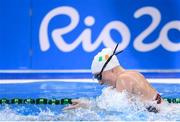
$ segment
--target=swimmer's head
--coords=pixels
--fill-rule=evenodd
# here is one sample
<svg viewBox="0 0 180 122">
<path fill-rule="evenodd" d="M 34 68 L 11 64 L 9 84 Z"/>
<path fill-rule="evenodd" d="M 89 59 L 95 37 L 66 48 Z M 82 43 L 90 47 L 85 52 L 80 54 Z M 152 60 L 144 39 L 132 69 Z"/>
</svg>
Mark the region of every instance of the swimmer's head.
<svg viewBox="0 0 180 122">
<path fill-rule="evenodd" d="M 91 68 L 92 74 L 96 74 L 100 73 L 107 60 L 108 60 L 111 55 L 112 57 L 113 51 L 111 48 L 105 48 L 95 56 L 92 62 Z M 113 56 L 106 66 L 103 71 L 111 70 L 112 69 L 120 65 L 118 60 L 116 56 L 117 55 L 113 55 Z"/>
</svg>

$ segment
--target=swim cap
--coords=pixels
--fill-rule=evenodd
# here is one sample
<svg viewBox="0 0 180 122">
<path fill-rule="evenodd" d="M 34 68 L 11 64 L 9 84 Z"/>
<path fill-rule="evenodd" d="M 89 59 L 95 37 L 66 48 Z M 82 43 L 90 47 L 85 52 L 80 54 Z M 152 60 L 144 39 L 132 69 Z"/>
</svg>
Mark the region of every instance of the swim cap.
<svg viewBox="0 0 180 122">
<path fill-rule="evenodd" d="M 95 74 L 100 73 L 101 69 L 102 71 L 103 66 L 108 59 L 113 53 L 113 50 L 110 48 L 105 48 L 95 56 L 92 62 L 91 68 L 92 74 Z M 115 67 L 120 65 L 118 60 L 116 56 L 117 55 L 113 55 L 112 59 L 109 61 L 107 65 L 104 69 L 104 71 L 110 70 L 114 68 Z"/>
</svg>

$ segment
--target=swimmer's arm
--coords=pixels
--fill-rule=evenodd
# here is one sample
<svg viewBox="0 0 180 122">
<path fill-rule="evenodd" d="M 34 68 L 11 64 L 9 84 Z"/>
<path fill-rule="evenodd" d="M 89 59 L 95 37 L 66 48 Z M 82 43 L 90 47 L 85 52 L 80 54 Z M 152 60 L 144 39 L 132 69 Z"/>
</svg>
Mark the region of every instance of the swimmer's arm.
<svg viewBox="0 0 180 122">
<path fill-rule="evenodd" d="M 155 95 L 158 93 L 156 89 L 152 87 L 145 77 L 140 73 L 137 73 L 137 74 L 140 78 L 140 80 L 145 82 L 146 83 L 146 87 L 144 84 L 144 89 L 142 89 L 146 91 L 147 89 L 149 96 L 150 94 L 154 96 Z M 151 97 L 152 97 L 152 96 L 151 95 Z"/>
<path fill-rule="evenodd" d="M 135 92 L 140 95 L 141 95 L 141 98 L 146 101 L 149 100 L 147 101 L 151 100 L 150 101 L 154 99 L 154 97 L 158 94 L 157 90 L 153 88 L 147 80 L 141 73 L 137 72 L 133 72 L 133 75 L 137 77 L 133 80 L 136 80 L 136 78 L 139 80 L 135 82 L 137 84 L 133 85 L 138 87 L 136 87 L 138 91 Z M 162 99 L 161 101 L 163 101 Z"/>
<path fill-rule="evenodd" d="M 63 110 L 67 110 L 76 109 L 82 107 L 84 108 L 89 106 L 89 101 L 87 100 L 73 99 L 72 100 L 72 104 L 63 108 Z"/>
</svg>

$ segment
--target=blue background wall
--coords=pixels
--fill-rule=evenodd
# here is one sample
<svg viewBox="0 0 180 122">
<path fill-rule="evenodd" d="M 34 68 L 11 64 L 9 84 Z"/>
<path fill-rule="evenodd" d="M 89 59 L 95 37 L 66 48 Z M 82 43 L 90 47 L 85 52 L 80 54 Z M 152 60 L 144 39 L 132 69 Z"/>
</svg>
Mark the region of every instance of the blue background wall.
<svg viewBox="0 0 180 122">
<path fill-rule="evenodd" d="M 128 44 L 128 39 L 126 40 L 127 44 L 119 48 L 119 50 L 126 50 L 121 54 L 118 57 L 122 66 L 128 69 L 142 69 L 149 70 L 154 69 L 159 70 L 179 70 L 180 68 L 180 13 L 180 0 L 158 0 L 154 1 L 148 0 L 137 1 L 128 0 L 124 1 L 120 0 L 78 0 L 74 1 L 70 0 L 19 0 L 1 0 L 0 3 L 0 69 L 3 70 L 21 69 L 56 70 L 63 70 L 90 69 L 92 59 L 96 53 L 106 46 L 113 48 L 115 43 L 122 43 L 123 35 L 115 29 L 110 29 L 109 32 L 103 33 L 108 36 L 112 40 L 101 39 L 102 43 L 92 50 L 88 50 L 82 46 L 82 43 L 72 50 L 66 51 L 59 47 L 54 42 L 53 32 L 58 29 L 62 29 L 68 26 L 72 21 L 68 14 L 64 14 L 65 10 L 63 7 L 67 7 L 72 9 L 78 13 L 79 19 L 76 27 L 67 32 L 63 35 L 59 34 L 57 38 L 62 37 L 68 45 L 73 44 L 78 37 L 84 35 L 81 33 L 85 31 L 91 30 L 90 40 L 92 44 L 96 43 L 97 38 L 100 36 L 105 27 L 114 22 L 122 23 L 126 27 L 123 31 L 130 39 Z M 175 45 L 170 46 L 166 43 L 164 47 L 160 44 L 153 48 L 145 51 L 139 50 L 134 46 L 135 41 L 152 23 L 153 21 L 158 23 L 154 28 L 143 40 L 144 43 L 149 44 L 153 43 L 160 37 L 160 33 L 166 35 L 162 30 L 169 24 L 174 22 L 176 24 L 176 28 L 170 28 L 167 35 L 169 39 Z M 152 15 L 144 14 L 139 18 L 135 18 L 134 15 L 139 9 L 148 9 L 148 12 L 153 14 L 157 11 L 160 15 L 155 15 L 155 19 L 152 20 Z M 42 33 L 43 37 L 47 37 L 50 47 L 44 50 L 41 48 L 40 41 L 40 34 L 43 30 L 48 33 Z M 63 9 L 62 14 L 55 12 L 55 15 L 48 20 L 46 29 L 42 24 L 46 16 L 48 16 L 56 9 Z M 83 21 L 89 16 L 93 17 L 95 21 L 93 25 L 89 26 Z M 92 47 L 88 43 L 88 36 L 84 36 L 86 37 L 78 40 L 85 42 L 88 47 Z M 164 38 L 160 38 L 159 43 L 163 43 L 166 42 Z M 61 47 L 62 43 L 61 41 L 57 41 Z M 112 45 L 107 45 L 106 41 L 107 41 Z M 45 28 L 41 31 L 41 26 Z M 160 21 L 158 22 L 158 17 L 160 17 Z M 114 26 L 118 28 L 123 28 L 118 26 Z M 47 43 L 43 42 L 43 46 Z"/>
<path fill-rule="evenodd" d="M 31 57 L 29 51 L 30 53 L 31 47 L 31 40 L 30 36 L 31 32 L 30 27 L 30 23 L 31 23 L 29 14 L 30 2 L 31 1 L 25 0 L 1 0 L 0 3 L 0 69 L 26 69 L 30 68 Z"/>
</svg>

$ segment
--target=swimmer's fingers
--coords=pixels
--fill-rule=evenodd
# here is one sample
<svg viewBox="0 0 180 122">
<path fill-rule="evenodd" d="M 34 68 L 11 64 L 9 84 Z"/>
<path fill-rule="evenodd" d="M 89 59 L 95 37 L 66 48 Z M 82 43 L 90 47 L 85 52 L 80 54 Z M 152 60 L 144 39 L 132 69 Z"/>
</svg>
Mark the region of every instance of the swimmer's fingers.
<svg viewBox="0 0 180 122">
<path fill-rule="evenodd" d="M 80 106 L 77 104 L 75 105 L 71 105 L 64 108 L 62 109 L 65 110 L 70 110 L 78 108 Z"/>
<path fill-rule="evenodd" d="M 86 101 L 82 101 L 77 99 L 73 99 L 72 101 L 72 105 L 66 107 L 62 110 L 67 110 L 76 109 L 80 107 L 87 107 L 88 106 L 88 102 Z"/>
<path fill-rule="evenodd" d="M 73 105 L 76 104 L 82 103 L 81 102 L 81 101 L 77 99 L 73 99 L 71 100 Z"/>
<path fill-rule="evenodd" d="M 70 100 L 72 101 L 72 105 L 70 105 L 64 108 L 63 110 L 68 110 L 75 109 L 79 107 L 80 107 L 81 101 L 77 99 L 72 99 L 74 100 Z"/>
</svg>

